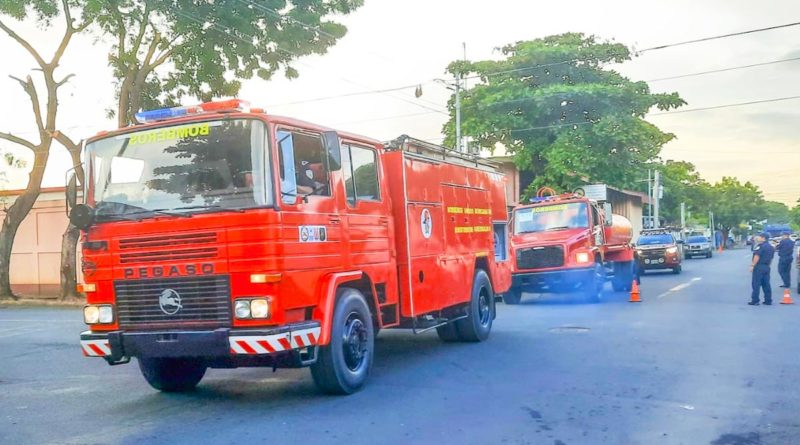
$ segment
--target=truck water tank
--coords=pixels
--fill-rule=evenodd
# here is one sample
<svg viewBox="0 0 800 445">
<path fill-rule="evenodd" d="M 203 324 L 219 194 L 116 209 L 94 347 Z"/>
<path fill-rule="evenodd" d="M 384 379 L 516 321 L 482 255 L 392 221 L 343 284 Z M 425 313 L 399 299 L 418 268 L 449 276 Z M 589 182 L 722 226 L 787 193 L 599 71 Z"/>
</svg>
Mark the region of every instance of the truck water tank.
<svg viewBox="0 0 800 445">
<path fill-rule="evenodd" d="M 631 242 L 633 235 L 632 223 L 625 216 L 613 214 L 612 225 L 604 227 L 606 243 L 608 245 L 618 245 L 627 244 Z"/>
</svg>

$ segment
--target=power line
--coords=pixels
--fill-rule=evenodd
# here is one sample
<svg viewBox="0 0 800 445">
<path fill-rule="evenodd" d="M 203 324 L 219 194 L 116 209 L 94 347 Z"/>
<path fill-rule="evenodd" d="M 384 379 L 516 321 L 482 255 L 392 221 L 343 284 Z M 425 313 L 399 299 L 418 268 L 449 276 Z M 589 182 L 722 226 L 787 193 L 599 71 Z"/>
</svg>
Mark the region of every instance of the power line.
<svg viewBox="0 0 800 445">
<path fill-rule="evenodd" d="M 767 103 L 800 99 L 800 96 L 790 96 L 778 98 L 761 100 L 713 106 L 690 109 L 669 111 L 665 112 L 647 114 L 649 116 L 655 116 L 670 115 L 694 112 L 704 111 L 727 108 L 744 106 Z"/>
<path fill-rule="evenodd" d="M 421 84 L 414 84 L 412 85 L 406 85 L 398 87 L 372 90 L 360 91 L 336 95 L 313 98 L 271 105 L 271 107 L 275 107 L 295 105 L 316 102 L 337 99 L 341 98 L 365 95 L 375 94 L 398 91 L 417 87 Z"/>
<path fill-rule="evenodd" d="M 737 36 L 767 31 L 800 25 L 800 21 L 791 23 L 743 31 L 726 34 L 707 37 L 675 43 L 656 46 L 637 51 L 640 54 L 651 51 L 664 49 L 679 46 L 703 42 L 720 39 Z"/>
<path fill-rule="evenodd" d="M 644 82 L 654 82 L 677 79 L 724 72 L 763 66 L 800 60 L 799 56 L 794 58 L 782 59 L 759 63 L 730 67 L 712 70 L 672 76 L 647 80 Z"/>
</svg>

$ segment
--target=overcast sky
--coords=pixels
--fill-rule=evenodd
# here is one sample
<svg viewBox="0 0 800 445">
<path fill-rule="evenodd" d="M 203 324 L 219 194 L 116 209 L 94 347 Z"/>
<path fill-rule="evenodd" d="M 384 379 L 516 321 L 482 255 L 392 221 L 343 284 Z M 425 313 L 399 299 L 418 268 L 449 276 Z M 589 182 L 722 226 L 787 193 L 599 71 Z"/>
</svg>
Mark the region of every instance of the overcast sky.
<svg viewBox="0 0 800 445">
<path fill-rule="evenodd" d="M 800 21 L 800 2 L 793 0 L 752 1 L 748 0 L 636 0 L 549 2 L 514 0 L 366 0 L 366 5 L 342 20 L 350 31 L 327 55 L 299 60 L 300 78 L 289 82 L 278 75 L 270 82 L 255 80 L 246 82 L 240 96 L 272 113 L 288 115 L 385 140 L 404 134 L 436 141 L 447 115 L 434 111 L 444 109 L 449 92 L 432 80 L 443 77 L 447 63 L 462 56 L 462 42 L 466 42 L 467 58 L 475 60 L 499 57 L 494 49 L 508 43 L 566 32 L 584 32 L 639 48 Z M 661 157 L 694 162 L 704 177 L 713 182 L 725 174 L 752 181 L 763 189 L 767 198 L 793 204 L 800 196 L 800 99 L 756 105 L 649 117 L 662 130 L 675 133 L 678 138 L 664 147 Z M 634 80 L 647 80 L 800 56 L 800 26 L 649 52 L 616 68 Z M 76 140 L 113 127 L 115 123 L 106 119 L 104 110 L 113 104 L 113 84 L 106 60 L 107 43 L 88 36 L 78 38 L 67 52 L 60 73 L 77 75 L 62 91 L 59 126 Z M 688 103 L 683 110 L 800 95 L 800 60 L 753 68 L 650 83 L 653 91 L 678 92 Z M 0 130 L 31 134 L 34 129 L 27 98 L 7 75 L 26 76 L 34 62 L 4 35 L 0 35 Z M 295 104 L 290 103 L 328 96 L 422 83 L 424 95 L 415 100 L 413 88 L 397 92 L 357 96 Z M 63 185 L 64 170 L 70 163 L 65 151 L 56 151 L 46 172 L 45 186 Z M 57 33 L 38 30 L 31 24 L 11 23 L 37 47 L 53 48 Z M 7 187 L 24 187 L 26 175 L 16 171 Z M 11 147 L 0 141 L 0 147 Z"/>
</svg>

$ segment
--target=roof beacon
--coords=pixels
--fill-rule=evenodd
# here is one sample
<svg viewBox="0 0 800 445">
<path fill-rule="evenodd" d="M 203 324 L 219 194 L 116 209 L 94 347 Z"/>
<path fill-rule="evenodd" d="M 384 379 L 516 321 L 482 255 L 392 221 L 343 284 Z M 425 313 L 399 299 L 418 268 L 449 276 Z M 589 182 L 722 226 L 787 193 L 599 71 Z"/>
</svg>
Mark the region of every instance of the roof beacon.
<svg viewBox="0 0 800 445">
<path fill-rule="evenodd" d="M 248 112 L 250 108 L 249 102 L 238 99 L 230 99 L 230 100 L 207 102 L 197 105 L 166 108 L 139 112 L 135 114 L 136 120 L 142 123 L 148 123 L 171 119 L 191 115 L 213 112 L 238 111 Z"/>
</svg>

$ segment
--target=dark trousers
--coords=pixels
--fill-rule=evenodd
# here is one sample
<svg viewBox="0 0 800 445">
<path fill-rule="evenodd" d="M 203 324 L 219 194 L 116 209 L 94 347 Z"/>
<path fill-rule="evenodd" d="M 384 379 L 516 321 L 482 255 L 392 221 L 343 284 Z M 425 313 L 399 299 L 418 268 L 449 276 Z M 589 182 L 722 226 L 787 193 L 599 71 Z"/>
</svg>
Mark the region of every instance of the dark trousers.
<svg viewBox="0 0 800 445">
<path fill-rule="evenodd" d="M 752 290 L 751 301 L 755 303 L 759 303 L 759 291 L 763 290 L 765 303 L 772 303 L 772 296 L 770 282 L 770 267 L 767 265 L 755 265 L 752 275 Z"/>
<path fill-rule="evenodd" d="M 790 288 L 791 275 L 792 257 L 786 258 L 780 258 L 778 264 L 778 271 L 781 278 L 783 282 L 784 287 Z"/>
</svg>

